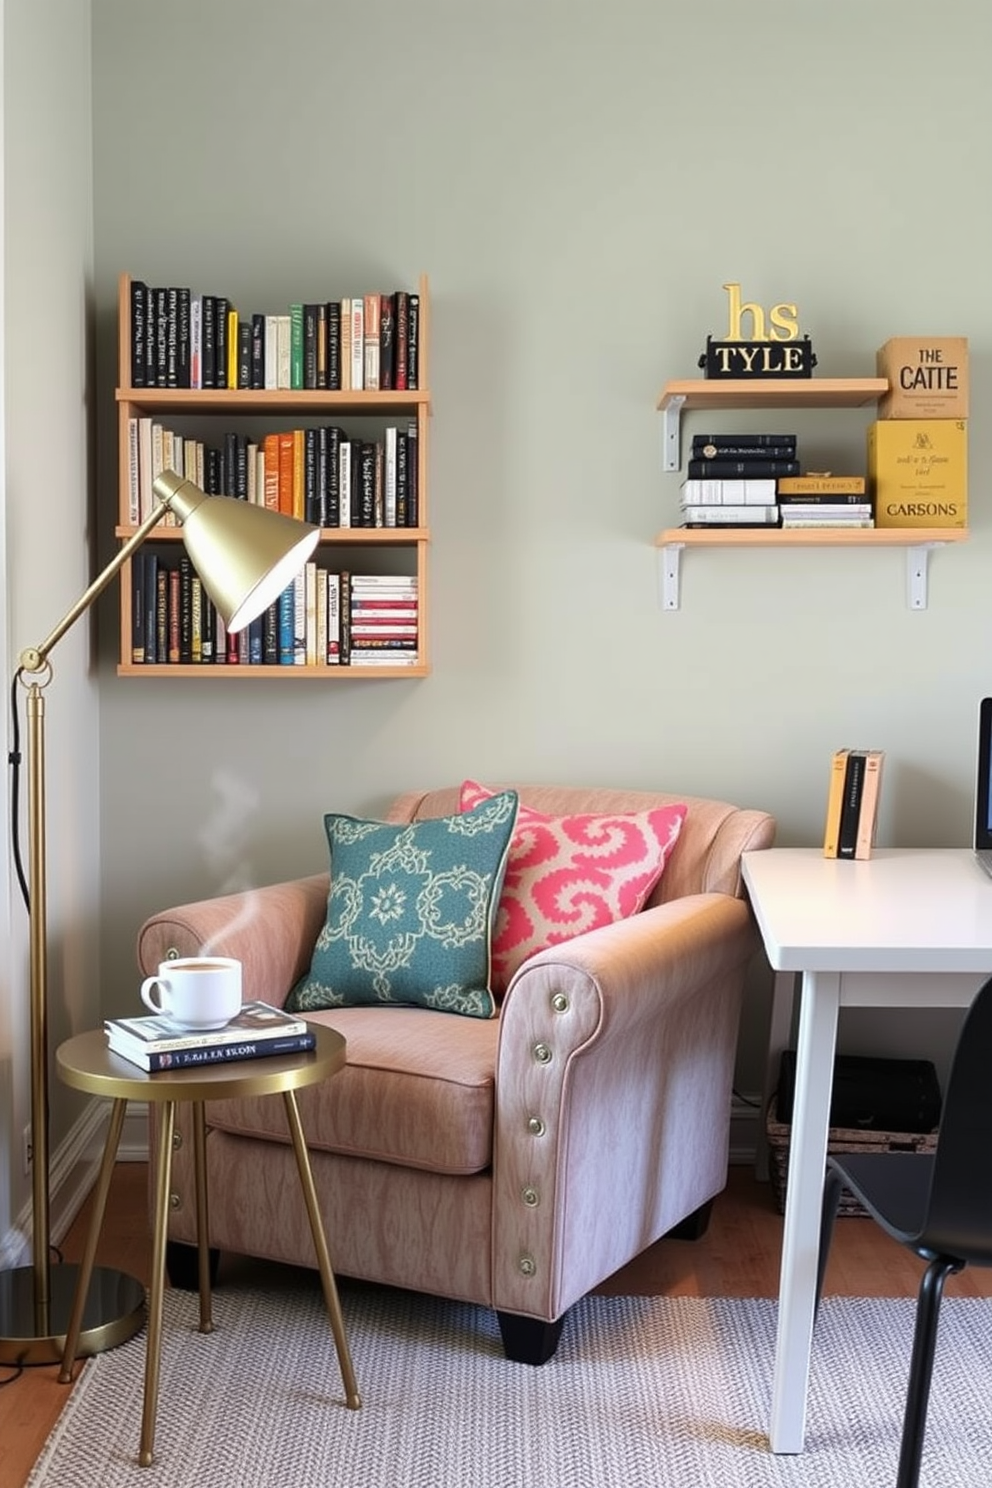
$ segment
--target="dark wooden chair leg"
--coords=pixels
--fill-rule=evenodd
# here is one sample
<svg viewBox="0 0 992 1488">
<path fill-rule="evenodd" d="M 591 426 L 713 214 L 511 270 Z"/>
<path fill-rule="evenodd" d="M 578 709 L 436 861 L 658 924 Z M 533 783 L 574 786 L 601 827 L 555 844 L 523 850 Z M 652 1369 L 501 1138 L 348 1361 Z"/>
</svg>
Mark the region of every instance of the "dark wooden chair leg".
<svg viewBox="0 0 992 1488">
<path fill-rule="evenodd" d="M 506 1357 L 512 1361 L 538 1366 L 547 1362 L 555 1353 L 561 1336 L 565 1315 L 551 1322 L 501 1311 L 496 1311 Z"/>
</svg>

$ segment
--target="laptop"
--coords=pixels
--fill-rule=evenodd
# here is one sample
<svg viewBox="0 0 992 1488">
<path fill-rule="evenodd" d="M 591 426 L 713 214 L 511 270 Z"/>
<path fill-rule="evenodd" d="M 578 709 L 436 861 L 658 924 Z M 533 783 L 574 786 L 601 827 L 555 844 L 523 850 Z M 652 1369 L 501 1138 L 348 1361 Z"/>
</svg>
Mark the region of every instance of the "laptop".
<svg viewBox="0 0 992 1488">
<path fill-rule="evenodd" d="M 983 698 L 980 705 L 977 783 L 975 806 L 974 848 L 976 859 L 985 871 L 992 877 L 992 698 Z"/>
</svg>

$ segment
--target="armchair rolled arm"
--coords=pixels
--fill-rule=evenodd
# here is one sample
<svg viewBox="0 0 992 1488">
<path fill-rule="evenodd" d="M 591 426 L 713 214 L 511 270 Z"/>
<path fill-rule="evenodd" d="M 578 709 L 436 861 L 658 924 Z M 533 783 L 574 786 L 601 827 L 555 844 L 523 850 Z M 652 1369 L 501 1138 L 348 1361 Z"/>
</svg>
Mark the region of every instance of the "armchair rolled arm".
<svg viewBox="0 0 992 1488">
<path fill-rule="evenodd" d="M 137 956 L 142 975 L 154 974 L 160 962 L 177 955 L 183 957 L 207 953 L 239 959 L 243 965 L 243 1000 L 261 1000 L 281 1007 L 288 992 L 309 966 L 315 941 L 325 920 L 329 878 L 325 873 L 165 909 L 146 920 L 138 933 Z"/>
<path fill-rule="evenodd" d="M 603 1257 L 616 1253 L 617 1265 L 676 1223 L 721 1187 L 725 1171 L 732 1074 L 744 972 L 757 941 L 748 905 L 730 894 L 707 893 L 670 901 L 542 952 L 525 962 L 510 984 L 502 1011 L 497 1067 L 493 1213 L 500 1237 L 494 1246 L 496 1306 L 524 1315 L 554 1319 L 604 1274 Z M 663 1148 L 682 1143 L 684 1154 L 668 1168 L 686 1168 L 685 1181 L 657 1192 Z M 620 1191 L 653 1196 L 639 1213 L 617 1202 Z M 596 1258 L 585 1275 L 585 1256 Z"/>
</svg>

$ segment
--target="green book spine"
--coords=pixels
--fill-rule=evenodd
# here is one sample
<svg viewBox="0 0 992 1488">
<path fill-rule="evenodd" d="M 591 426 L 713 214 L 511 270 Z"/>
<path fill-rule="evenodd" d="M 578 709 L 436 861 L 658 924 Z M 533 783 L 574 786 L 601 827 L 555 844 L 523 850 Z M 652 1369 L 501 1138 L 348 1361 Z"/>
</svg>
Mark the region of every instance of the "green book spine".
<svg viewBox="0 0 992 1488">
<path fill-rule="evenodd" d="M 290 304 L 290 387 L 296 391 L 304 388 L 304 312 L 302 303 Z"/>
</svg>

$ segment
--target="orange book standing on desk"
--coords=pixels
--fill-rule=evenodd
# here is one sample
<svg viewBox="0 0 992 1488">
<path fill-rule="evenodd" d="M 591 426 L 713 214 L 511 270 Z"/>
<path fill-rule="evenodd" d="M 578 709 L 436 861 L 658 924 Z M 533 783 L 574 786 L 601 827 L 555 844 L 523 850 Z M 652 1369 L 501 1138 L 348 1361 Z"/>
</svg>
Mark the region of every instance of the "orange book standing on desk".
<svg viewBox="0 0 992 1488">
<path fill-rule="evenodd" d="M 841 817 L 844 795 L 844 787 L 849 749 L 839 749 L 833 756 L 829 783 L 823 851 L 824 857 L 833 858 L 838 857 Z"/>
</svg>

